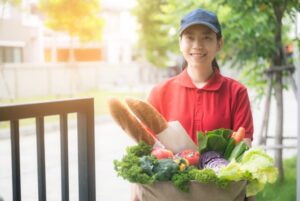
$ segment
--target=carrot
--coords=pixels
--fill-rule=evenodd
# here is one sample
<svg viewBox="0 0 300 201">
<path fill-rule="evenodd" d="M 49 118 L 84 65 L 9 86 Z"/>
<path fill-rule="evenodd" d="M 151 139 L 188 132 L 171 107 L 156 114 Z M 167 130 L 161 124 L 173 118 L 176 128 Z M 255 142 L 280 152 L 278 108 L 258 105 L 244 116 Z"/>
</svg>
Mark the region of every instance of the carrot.
<svg viewBox="0 0 300 201">
<path fill-rule="evenodd" d="M 238 131 L 232 133 L 231 138 L 233 138 L 235 142 L 235 144 L 237 144 L 244 139 L 245 135 L 245 128 L 241 127 L 238 129 Z"/>
</svg>

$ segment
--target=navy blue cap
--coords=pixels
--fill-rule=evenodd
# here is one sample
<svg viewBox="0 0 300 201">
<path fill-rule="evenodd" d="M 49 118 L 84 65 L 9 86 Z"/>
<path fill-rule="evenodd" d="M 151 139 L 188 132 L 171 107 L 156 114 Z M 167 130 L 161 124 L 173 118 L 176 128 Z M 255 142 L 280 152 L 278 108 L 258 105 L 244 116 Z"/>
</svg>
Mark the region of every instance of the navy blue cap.
<svg viewBox="0 0 300 201">
<path fill-rule="evenodd" d="M 181 35 L 185 29 L 186 30 L 189 27 L 193 25 L 203 25 L 207 26 L 215 32 L 221 34 L 221 27 L 218 20 L 217 16 L 213 13 L 209 11 L 200 8 L 190 12 L 182 18 L 179 31 L 179 35 Z"/>
</svg>

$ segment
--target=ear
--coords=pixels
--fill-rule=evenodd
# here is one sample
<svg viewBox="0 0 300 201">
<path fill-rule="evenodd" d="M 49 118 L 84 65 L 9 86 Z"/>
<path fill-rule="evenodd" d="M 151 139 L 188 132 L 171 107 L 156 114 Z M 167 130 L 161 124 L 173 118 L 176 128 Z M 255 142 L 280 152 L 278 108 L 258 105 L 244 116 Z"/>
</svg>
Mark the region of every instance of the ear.
<svg viewBox="0 0 300 201">
<path fill-rule="evenodd" d="M 217 49 L 218 51 L 222 49 L 220 48 L 222 48 L 224 44 L 224 41 L 223 36 L 221 39 L 217 41 Z"/>
</svg>

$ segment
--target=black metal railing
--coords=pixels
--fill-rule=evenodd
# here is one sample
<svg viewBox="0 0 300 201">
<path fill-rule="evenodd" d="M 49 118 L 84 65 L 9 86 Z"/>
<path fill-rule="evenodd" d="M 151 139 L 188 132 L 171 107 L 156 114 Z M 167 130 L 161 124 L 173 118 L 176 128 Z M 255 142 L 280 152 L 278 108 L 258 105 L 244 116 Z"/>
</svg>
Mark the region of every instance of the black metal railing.
<svg viewBox="0 0 300 201">
<path fill-rule="evenodd" d="M 52 115 L 59 115 L 60 119 L 60 136 L 61 158 L 61 183 L 62 201 L 69 201 L 69 177 L 68 154 L 68 123 L 67 114 L 72 113 L 77 113 L 78 145 L 78 157 L 79 201 L 96 201 L 95 190 L 95 156 L 94 133 L 94 102 L 93 98 L 84 98 L 82 99 L 72 99 L 57 101 L 15 105 L 10 105 L 0 106 L 0 121 L 10 121 L 12 170 L 12 183 L 13 201 L 21 201 L 21 184 L 20 165 L 19 120 L 27 118 L 35 118 L 36 120 L 37 153 L 38 181 L 38 193 L 39 201 L 46 201 L 45 153 L 44 124 L 44 117 Z"/>
</svg>

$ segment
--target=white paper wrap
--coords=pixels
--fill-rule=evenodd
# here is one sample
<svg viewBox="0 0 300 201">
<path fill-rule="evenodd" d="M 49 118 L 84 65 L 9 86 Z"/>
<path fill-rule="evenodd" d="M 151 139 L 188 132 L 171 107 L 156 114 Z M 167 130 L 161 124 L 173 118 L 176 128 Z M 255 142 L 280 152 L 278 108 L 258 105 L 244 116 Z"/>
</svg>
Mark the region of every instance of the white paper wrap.
<svg viewBox="0 0 300 201">
<path fill-rule="evenodd" d="M 170 121 L 172 122 L 168 122 L 168 126 L 165 130 L 158 134 L 157 133 L 157 137 L 161 143 L 165 146 L 165 148 L 170 150 L 175 154 L 188 149 L 192 150 L 197 151 L 197 146 L 189 136 L 179 121 Z"/>
<path fill-rule="evenodd" d="M 156 140 L 153 146 L 153 148 L 165 148 L 163 149 L 167 148 L 158 140 Z"/>
</svg>

